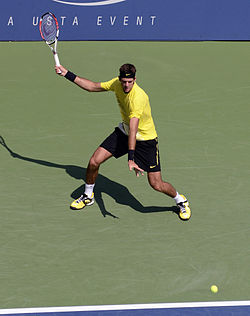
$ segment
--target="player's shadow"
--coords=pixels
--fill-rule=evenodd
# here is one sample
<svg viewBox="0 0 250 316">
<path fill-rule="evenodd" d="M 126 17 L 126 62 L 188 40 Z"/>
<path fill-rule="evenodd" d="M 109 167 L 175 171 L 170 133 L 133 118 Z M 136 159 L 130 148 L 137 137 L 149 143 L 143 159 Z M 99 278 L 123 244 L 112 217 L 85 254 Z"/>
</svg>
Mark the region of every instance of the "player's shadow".
<svg viewBox="0 0 250 316">
<path fill-rule="evenodd" d="M 101 212 L 104 217 L 108 216 L 117 217 L 108 211 L 105 206 L 103 201 L 102 194 L 105 193 L 114 199 L 118 203 L 122 205 L 126 205 L 130 207 L 136 211 L 143 213 L 150 213 L 171 211 L 178 214 L 178 209 L 176 206 L 170 207 L 148 206 L 143 206 L 129 191 L 126 187 L 121 184 L 111 180 L 99 173 L 96 183 L 95 188 L 95 200 L 99 207 Z M 76 179 L 85 181 L 86 172 L 86 168 L 73 165 L 67 165 L 59 164 L 43 160 L 35 159 L 19 155 L 19 154 L 12 151 L 6 144 L 2 137 L 0 135 L 0 144 L 4 146 L 9 152 L 13 158 L 15 158 L 34 163 L 48 167 L 51 167 L 65 170 L 67 174 Z M 78 198 L 84 191 L 84 184 L 83 184 L 71 193 L 71 197 L 74 199 Z"/>
</svg>

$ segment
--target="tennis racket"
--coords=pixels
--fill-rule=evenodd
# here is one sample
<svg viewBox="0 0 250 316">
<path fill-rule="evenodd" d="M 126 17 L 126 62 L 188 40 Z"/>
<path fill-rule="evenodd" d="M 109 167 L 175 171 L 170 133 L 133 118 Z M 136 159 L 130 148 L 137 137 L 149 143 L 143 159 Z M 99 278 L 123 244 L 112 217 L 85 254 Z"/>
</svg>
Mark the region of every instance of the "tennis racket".
<svg viewBox="0 0 250 316">
<path fill-rule="evenodd" d="M 40 19 L 39 26 L 40 33 L 42 38 L 50 48 L 53 54 L 56 66 L 60 66 L 59 58 L 57 52 L 57 43 L 59 35 L 59 25 L 57 20 L 54 14 L 50 12 L 46 12 L 48 13 L 43 14 Z"/>
</svg>

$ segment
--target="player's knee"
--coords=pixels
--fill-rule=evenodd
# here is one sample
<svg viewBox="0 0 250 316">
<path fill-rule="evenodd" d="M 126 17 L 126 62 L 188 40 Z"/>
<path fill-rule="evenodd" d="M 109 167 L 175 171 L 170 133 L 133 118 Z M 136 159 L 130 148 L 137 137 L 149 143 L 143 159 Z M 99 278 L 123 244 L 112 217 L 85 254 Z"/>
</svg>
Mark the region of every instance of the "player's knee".
<svg viewBox="0 0 250 316">
<path fill-rule="evenodd" d="M 150 180 L 152 181 L 149 181 L 150 186 L 155 190 L 161 192 L 162 190 L 162 181 Z"/>
<path fill-rule="evenodd" d="M 92 156 L 89 161 L 89 166 L 91 169 L 95 169 L 99 167 L 100 163 L 95 159 L 95 156 Z"/>
</svg>

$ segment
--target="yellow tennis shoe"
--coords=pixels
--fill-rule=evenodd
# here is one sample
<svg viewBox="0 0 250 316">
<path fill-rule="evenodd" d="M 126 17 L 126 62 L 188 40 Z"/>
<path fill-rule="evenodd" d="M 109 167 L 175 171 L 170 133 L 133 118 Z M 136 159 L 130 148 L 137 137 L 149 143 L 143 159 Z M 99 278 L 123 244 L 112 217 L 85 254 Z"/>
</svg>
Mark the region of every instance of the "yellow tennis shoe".
<svg viewBox="0 0 250 316">
<path fill-rule="evenodd" d="M 184 201 L 177 204 L 177 206 L 178 206 L 180 210 L 179 215 L 180 219 L 185 220 L 189 220 L 191 216 L 191 210 L 189 206 L 189 203 L 184 195 L 181 195 L 181 196 L 184 200 Z"/>
<path fill-rule="evenodd" d="M 90 199 L 86 194 L 82 195 L 77 199 L 72 202 L 70 206 L 71 209 L 76 210 L 80 210 L 84 208 L 85 206 L 89 206 L 93 204 L 94 202 L 94 194 L 93 192 Z"/>
</svg>

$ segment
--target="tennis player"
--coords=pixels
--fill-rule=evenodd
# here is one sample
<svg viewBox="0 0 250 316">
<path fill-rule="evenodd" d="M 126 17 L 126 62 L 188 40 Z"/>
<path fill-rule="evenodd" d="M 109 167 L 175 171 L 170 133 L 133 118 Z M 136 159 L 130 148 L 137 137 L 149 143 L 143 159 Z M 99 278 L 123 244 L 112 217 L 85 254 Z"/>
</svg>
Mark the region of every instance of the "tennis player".
<svg viewBox="0 0 250 316">
<path fill-rule="evenodd" d="M 128 167 L 131 172 L 134 169 L 136 176 L 143 175 L 146 171 L 149 184 L 152 188 L 173 198 L 179 208 L 179 217 L 183 220 L 188 220 L 191 216 L 191 212 L 188 201 L 184 195 L 180 195 L 171 184 L 162 180 L 157 134 L 153 120 L 148 96 L 144 91 L 136 82 L 136 69 L 134 65 L 130 64 L 125 64 L 120 67 L 118 76 L 107 82 L 94 82 L 85 78 L 80 77 L 69 71 L 62 66 L 55 66 L 56 73 L 74 83 L 85 90 L 91 92 L 113 91 L 115 93 L 122 117 L 122 121 L 114 130 L 100 145 L 96 150 L 90 159 L 87 168 L 85 190 L 82 195 L 71 203 L 71 209 L 79 210 L 94 203 L 94 188 L 100 165 L 108 159 L 112 157 L 118 158 L 126 154 L 128 155 Z"/>
</svg>

